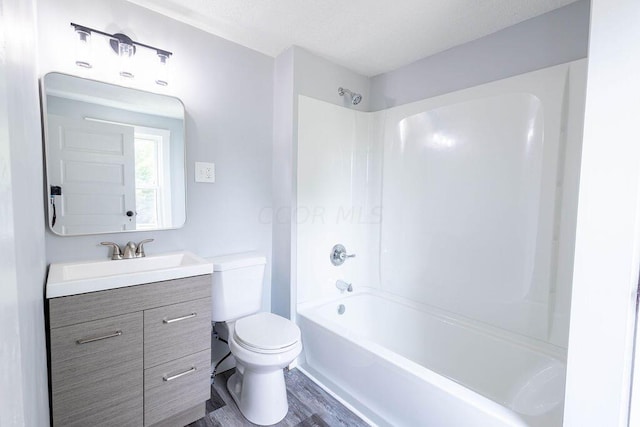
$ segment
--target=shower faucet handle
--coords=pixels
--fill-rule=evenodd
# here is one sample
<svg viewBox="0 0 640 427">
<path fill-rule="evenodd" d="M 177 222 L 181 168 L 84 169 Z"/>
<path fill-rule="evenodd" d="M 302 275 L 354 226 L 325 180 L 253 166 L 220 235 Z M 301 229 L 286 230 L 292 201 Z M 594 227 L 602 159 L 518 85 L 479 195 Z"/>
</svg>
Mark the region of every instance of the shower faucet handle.
<svg viewBox="0 0 640 427">
<path fill-rule="evenodd" d="M 338 266 L 343 264 L 347 258 L 353 258 L 357 255 L 353 254 L 347 254 L 346 248 L 341 244 L 336 244 L 332 249 L 330 256 L 330 259 L 333 265 Z"/>
<path fill-rule="evenodd" d="M 342 260 L 345 260 L 347 258 L 354 258 L 357 256 L 354 254 L 350 254 L 342 253 L 339 255 Z"/>
</svg>

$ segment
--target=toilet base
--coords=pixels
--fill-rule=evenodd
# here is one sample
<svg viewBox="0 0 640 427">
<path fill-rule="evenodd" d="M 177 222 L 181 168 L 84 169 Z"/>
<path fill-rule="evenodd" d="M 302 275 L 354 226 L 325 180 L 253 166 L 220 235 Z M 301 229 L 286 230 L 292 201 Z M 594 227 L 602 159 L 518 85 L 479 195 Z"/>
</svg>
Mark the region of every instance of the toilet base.
<svg viewBox="0 0 640 427">
<path fill-rule="evenodd" d="M 250 372 L 240 365 L 236 372 L 227 380 L 227 388 L 243 416 L 252 423 L 265 426 L 274 424 L 284 419 L 288 411 L 288 405 L 283 370 L 279 369 L 269 372 Z"/>
</svg>

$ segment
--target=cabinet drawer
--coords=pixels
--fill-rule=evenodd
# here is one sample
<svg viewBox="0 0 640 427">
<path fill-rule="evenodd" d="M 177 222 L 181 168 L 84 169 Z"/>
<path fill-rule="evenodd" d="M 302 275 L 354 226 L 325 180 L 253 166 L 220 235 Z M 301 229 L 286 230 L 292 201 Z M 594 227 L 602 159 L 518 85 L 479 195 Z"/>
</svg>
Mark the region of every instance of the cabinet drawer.
<svg viewBox="0 0 640 427">
<path fill-rule="evenodd" d="M 139 312 L 51 330 L 51 375 L 53 422 L 55 426 L 75 426 L 138 425 L 142 422 L 143 384 L 143 346 L 143 315 Z"/>
<path fill-rule="evenodd" d="M 144 373 L 144 426 L 150 426 L 179 412 L 187 410 L 209 399 L 210 395 L 210 350 L 206 350 L 152 368 L 146 369 Z"/>
<path fill-rule="evenodd" d="M 144 329 L 145 333 L 144 348 L 144 359 L 145 369 L 200 351 L 210 349 L 211 341 L 211 298 L 205 298 L 167 306 L 144 311 Z"/>
<path fill-rule="evenodd" d="M 49 299 L 50 327 L 55 328 L 144 310 L 171 304 L 202 298 L 211 297 L 211 274 L 191 277 L 94 292 Z M 126 260 L 113 262 L 128 262 Z"/>
</svg>

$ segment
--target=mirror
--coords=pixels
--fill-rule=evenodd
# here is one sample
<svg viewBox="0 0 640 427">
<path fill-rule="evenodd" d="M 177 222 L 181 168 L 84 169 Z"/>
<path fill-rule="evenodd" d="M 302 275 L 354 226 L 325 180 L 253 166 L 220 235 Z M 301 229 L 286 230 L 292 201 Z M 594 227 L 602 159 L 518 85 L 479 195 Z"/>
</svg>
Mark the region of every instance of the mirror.
<svg viewBox="0 0 640 427">
<path fill-rule="evenodd" d="M 54 233 L 64 236 L 179 228 L 185 223 L 185 140 L 184 107 L 180 99 L 58 73 L 48 73 L 43 80 L 43 111 L 48 202 L 48 223 Z"/>
</svg>

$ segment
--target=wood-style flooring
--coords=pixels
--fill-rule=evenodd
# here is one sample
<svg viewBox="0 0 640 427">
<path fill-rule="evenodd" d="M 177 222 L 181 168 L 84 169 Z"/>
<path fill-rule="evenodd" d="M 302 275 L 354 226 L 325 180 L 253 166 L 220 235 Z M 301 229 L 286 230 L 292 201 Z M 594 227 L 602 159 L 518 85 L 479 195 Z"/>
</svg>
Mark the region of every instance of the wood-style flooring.
<svg viewBox="0 0 640 427">
<path fill-rule="evenodd" d="M 351 427 L 364 427 L 368 425 L 304 375 L 296 369 L 285 372 L 289 410 L 285 418 L 275 426 L 310 427 L 332 427 L 336 426 Z M 211 398 L 207 403 L 207 416 L 189 425 L 188 427 L 233 427 L 256 426 L 243 417 L 226 388 L 226 381 L 235 370 L 230 370 L 217 375 L 211 389 Z"/>
</svg>

